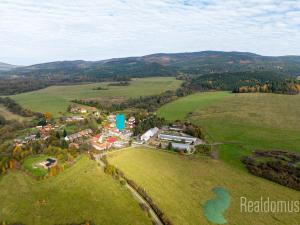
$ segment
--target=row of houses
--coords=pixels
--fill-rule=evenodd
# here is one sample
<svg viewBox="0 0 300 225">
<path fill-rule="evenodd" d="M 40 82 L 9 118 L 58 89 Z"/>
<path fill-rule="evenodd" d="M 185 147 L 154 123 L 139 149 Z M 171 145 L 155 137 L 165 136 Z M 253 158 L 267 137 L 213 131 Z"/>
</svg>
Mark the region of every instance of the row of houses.
<svg viewBox="0 0 300 225">
<path fill-rule="evenodd" d="M 69 135 L 68 134 L 65 138 L 65 141 L 70 142 L 75 142 L 81 139 L 81 138 L 85 138 L 88 137 L 93 134 L 93 131 L 90 129 L 86 129 L 81 131 L 80 132 Z"/>
</svg>

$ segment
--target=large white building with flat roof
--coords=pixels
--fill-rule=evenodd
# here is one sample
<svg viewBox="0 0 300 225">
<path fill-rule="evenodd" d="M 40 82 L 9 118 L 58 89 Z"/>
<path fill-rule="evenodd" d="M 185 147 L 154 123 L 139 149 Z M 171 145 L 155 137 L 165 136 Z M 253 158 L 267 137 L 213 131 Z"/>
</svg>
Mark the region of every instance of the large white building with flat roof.
<svg viewBox="0 0 300 225">
<path fill-rule="evenodd" d="M 189 152 L 191 151 L 191 146 L 190 144 L 182 143 L 176 143 L 172 142 L 171 145 L 174 150 L 183 150 Z"/>
<path fill-rule="evenodd" d="M 141 137 L 142 142 L 143 141 L 147 141 L 152 137 L 158 133 L 159 129 L 156 127 L 151 129 L 150 129 L 144 133 Z"/>
<path fill-rule="evenodd" d="M 190 136 L 183 136 L 179 135 L 169 134 L 160 133 L 158 136 L 158 138 L 162 140 L 175 141 L 180 142 L 191 143 L 196 142 L 197 138 Z"/>
</svg>

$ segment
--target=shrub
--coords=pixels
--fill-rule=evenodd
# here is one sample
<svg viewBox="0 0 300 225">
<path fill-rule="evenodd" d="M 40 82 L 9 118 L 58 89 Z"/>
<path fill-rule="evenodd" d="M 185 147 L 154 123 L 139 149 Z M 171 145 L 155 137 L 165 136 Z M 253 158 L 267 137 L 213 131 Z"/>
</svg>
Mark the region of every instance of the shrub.
<svg viewBox="0 0 300 225">
<path fill-rule="evenodd" d="M 107 164 L 104 170 L 104 172 L 110 175 L 115 175 L 116 171 L 116 168 L 112 165 L 108 164 L 108 166 Z"/>
</svg>

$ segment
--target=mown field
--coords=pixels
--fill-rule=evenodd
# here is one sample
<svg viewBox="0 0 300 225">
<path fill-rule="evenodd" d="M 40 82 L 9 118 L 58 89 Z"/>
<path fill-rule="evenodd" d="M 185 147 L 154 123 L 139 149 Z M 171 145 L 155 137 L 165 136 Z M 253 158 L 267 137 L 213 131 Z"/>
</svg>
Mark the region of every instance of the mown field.
<svg viewBox="0 0 300 225">
<path fill-rule="evenodd" d="M 88 99 L 93 98 L 100 99 L 104 101 L 110 101 L 115 100 L 117 101 L 128 98 L 141 96 L 158 94 L 168 90 L 174 90 L 178 88 L 182 81 L 177 80 L 173 77 L 153 77 L 149 78 L 133 79 L 128 86 L 109 86 L 109 82 L 64 86 L 53 86 L 44 89 L 12 96 L 10 96 L 23 106 L 39 112 L 50 112 L 58 117 L 61 113 L 65 112 L 71 100 L 78 99 Z M 93 90 L 98 87 L 109 90 Z"/>
<path fill-rule="evenodd" d="M 79 223 L 85 221 L 92 221 L 96 224 L 142 225 L 151 223 L 147 216 L 140 208 L 138 204 L 127 189 L 121 186 L 119 182 L 114 180 L 109 176 L 103 173 L 94 161 L 89 160 L 87 157 L 83 157 L 73 166 L 57 176 L 41 181 L 36 181 L 29 176 L 21 172 L 12 172 L 0 178 L 0 221 L 15 222 L 21 222 L 28 225 L 45 225 L 64 224 Z"/>
<path fill-rule="evenodd" d="M 208 93 L 199 93 L 185 97 L 161 107 L 158 111 L 158 115 L 166 118 L 170 120 L 181 119 L 191 121 L 203 127 L 207 135 L 208 140 L 212 142 L 220 142 L 226 144 L 221 146 L 221 157 L 229 161 L 235 158 L 239 160 L 240 155 L 246 154 L 255 149 L 280 149 L 292 151 L 300 151 L 300 127 L 298 124 L 298 120 L 300 113 L 300 95 L 290 95 L 268 94 L 257 93 L 239 94 L 234 94 L 222 92 L 212 92 Z"/>
<path fill-rule="evenodd" d="M 270 224 L 274 225 L 291 224 L 298 224 L 300 217 L 300 213 L 241 213 L 240 208 L 240 197 L 245 197 L 250 200 L 260 200 L 260 197 L 268 198 L 269 196 L 271 200 L 295 201 L 300 199 L 300 193 L 258 177 L 253 176 L 241 170 L 236 169 L 219 160 L 214 160 L 196 155 L 187 157 L 151 149 L 131 149 L 112 154 L 108 158 L 109 162 L 121 169 L 127 176 L 145 189 L 158 205 L 175 224 L 180 225 L 195 224 L 210 225 L 204 216 L 202 207 L 206 201 L 215 197 L 211 190 L 215 187 L 222 187 L 229 191 L 231 196 L 231 207 L 225 212 L 225 217 L 230 225 L 263 225 Z"/>
</svg>

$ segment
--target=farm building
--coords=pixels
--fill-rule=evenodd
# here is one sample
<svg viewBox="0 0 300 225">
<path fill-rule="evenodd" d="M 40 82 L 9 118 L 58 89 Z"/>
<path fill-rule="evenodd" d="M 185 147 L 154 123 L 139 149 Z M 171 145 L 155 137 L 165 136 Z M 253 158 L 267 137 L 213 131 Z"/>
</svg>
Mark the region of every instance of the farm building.
<svg viewBox="0 0 300 225">
<path fill-rule="evenodd" d="M 141 137 L 142 142 L 143 141 L 147 141 L 152 137 L 158 133 L 159 129 L 156 127 L 151 129 L 150 129 L 144 133 Z"/>
<path fill-rule="evenodd" d="M 178 143 L 172 142 L 171 145 L 174 150 L 182 150 L 188 152 L 192 151 L 191 150 L 191 146 L 190 144 Z"/>
<path fill-rule="evenodd" d="M 162 140 L 173 141 L 180 142 L 191 143 L 195 143 L 197 140 L 197 138 L 190 136 L 186 135 L 172 134 L 168 134 L 160 133 L 158 136 L 158 138 Z"/>
</svg>

